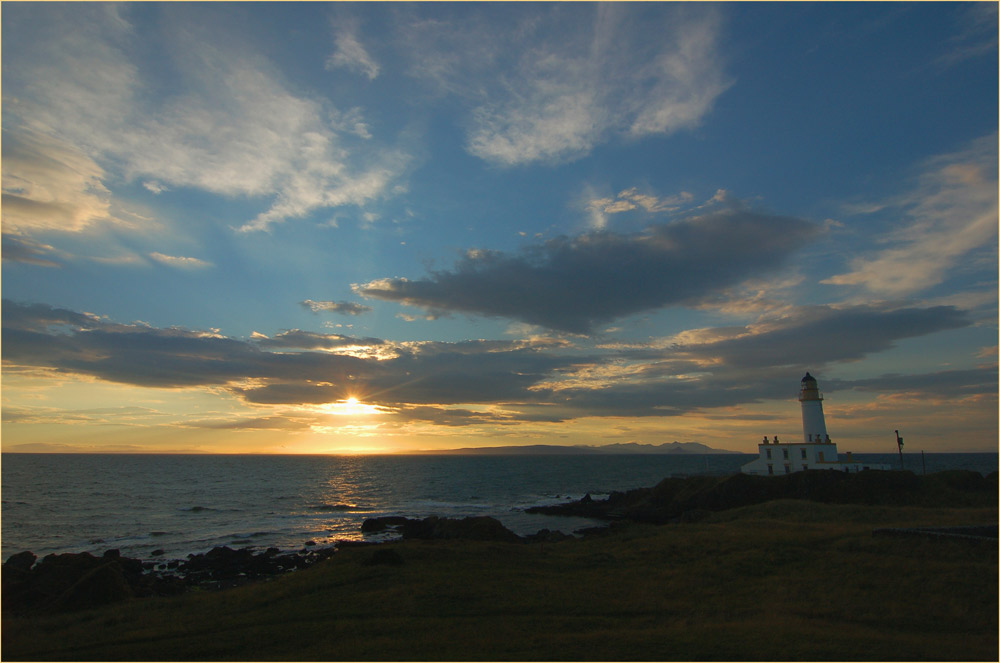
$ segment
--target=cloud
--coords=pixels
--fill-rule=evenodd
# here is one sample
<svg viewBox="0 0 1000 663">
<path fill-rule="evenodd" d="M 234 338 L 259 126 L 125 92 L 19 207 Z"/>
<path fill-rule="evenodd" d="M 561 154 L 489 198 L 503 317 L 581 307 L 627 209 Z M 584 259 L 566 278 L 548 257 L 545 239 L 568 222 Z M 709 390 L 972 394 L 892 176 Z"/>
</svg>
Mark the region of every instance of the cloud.
<svg viewBox="0 0 1000 663">
<path fill-rule="evenodd" d="M 12 216 L 18 227 L 81 229 L 108 215 L 110 180 L 143 181 L 151 192 L 192 188 L 229 197 L 249 197 L 262 203 L 265 211 L 241 225 L 242 230 L 265 230 L 285 220 L 304 217 L 318 209 L 368 203 L 387 193 L 407 163 L 407 155 L 390 148 L 354 143 L 371 135 L 359 108 L 339 109 L 322 100 L 291 91 L 269 61 L 203 15 L 223 10 L 205 6 L 157 6 L 155 10 L 125 6 L 50 5 L 42 8 L 22 7 L 6 16 L 5 36 L 17 34 L 11 52 L 18 55 L 5 69 L 5 91 L 17 100 L 5 108 L 5 217 Z M 158 61 L 168 59 L 173 80 L 169 87 L 151 74 L 152 48 Z M 43 164 L 45 170 L 27 177 L 30 164 Z M 8 165 L 7 141 L 11 141 L 17 151 Z M 8 208 L 8 179 L 15 188 Z M 44 204 L 44 215 L 33 211 Z"/>
<path fill-rule="evenodd" d="M 968 326 L 972 323 L 965 313 L 951 306 L 897 308 L 886 305 L 867 304 L 852 306 L 813 305 L 797 307 L 787 313 L 740 328 L 730 329 L 728 337 L 704 342 L 679 343 L 674 350 L 703 362 L 721 363 L 728 367 L 745 369 L 787 367 L 799 370 L 835 362 L 852 361 L 892 348 L 895 341 Z"/>
<path fill-rule="evenodd" d="M 56 137 L 29 130 L 17 132 L 4 130 L 2 174 L 3 188 L 2 210 L 5 230 L 23 233 L 39 231 L 80 232 L 101 221 L 115 221 L 110 212 L 110 193 L 103 183 L 106 173 L 95 161 L 73 145 Z"/>
<path fill-rule="evenodd" d="M 650 214 L 654 214 L 666 212 L 675 212 L 693 200 L 693 195 L 688 192 L 681 192 L 676 195 L 663 198 L 649 194 L 640 193 L 636 186 L 622 191 L 612 198 L 592 198 L 583 204 L 592 217 L 592 225 L 596 228 L 604 228 L 607 224 L 607 215 L 621 213 L 641 209 Z"/>
<path fill-rule="evenodd" d="M 51 260 L 47 257 L 58 251 L 53 247 L 13 233 L 4 232 L 2 236 L 2 260 L 19 262 L 47 267 L 61 267 L 60 263 Z"/>
<path fill-rule="evenodd" d="M 501 16 L 486 9 L 449 24 L 439 19 L 412 19 L 404 24 L 414 63 L 412 73 L 465 100 L 468 110 L 467 150 L 473 155 L 504 167 L 534 162 L 555 163 L 582 158 L 596 146 L 614 140 L 632 140 L 650 135 L 664 135 L 697 126 L 729 83 L 717 53 L 720 37 L 720 21 L 714 9 L 666 6 L 636 8 L 602 4 L 584 7 L 551 6 L 510 9 Z"/>
<path fill-rule="evenodd" d="M 371 348 L 384 345 L 385 341 L 371 337 L 362 338 L 333 334 L 320 334 L 295 329 L 280 333 L 273 337 L 255 336 L 254 341 L 257 346 L 267 348 L 292 348 L 312 350 L 359 347 Z"/>
<path fill-rule="evenodd" d="M 144 407 L 128 406 L 69 410 L 48 407 L 12 408 L 4 408 L 2 417 L 5 423 L 81 424 L 116 425 L 144 425 L 155 419 L 162 419 L 169 416 L 159 411 Z"/>
<path fill-rule="evenodd" d="M 430 406 L 410 406 L 399 409 L 394 413 L 394 417 L 407 421 L 427 422 L 438 426 L 461 427 L 479 424 L 486 424 L 497 425 L 497 418 L 494 414 L 480 412 L 459 408 L 446 408 Z"/>
<path fill-rule="evenodd" d="M 989 394 L 996 394 L 998 390 L 998 373 L 996 364 L 969 369 L 956 369 L 916 375 L 887 374 L 874 378 L 851 380 L 833 380 L 828 382 L 827 388 L 882 392 L 894 394 L 916 394 L 941 398 L 958 398 L 970 395 Z"/>
<path fill-rule="evenodd" d="M 662 225 L 652 225 L 642 234 L 624 235 L 601 231 L 553 239 L 515 255 L 479 250 L 468 251 L 452 270 L 434 272 L 426 279 L 387 278 L 353 286 L 359 294 L 439 311 L 463 312 L 505 317 L 573 333 L 588 333 L 594 326 L 627 315 L 668 306 L 697 304 L 720 290 L 775 270 L 791 252 L 802 246 L 819 232 L 815 224 L 792 218 L 760 214 L 742 210 L 729 210 Z"/>
<path fill-rule="evenodd" d="M 192 448 L 162 448 L 156 447 L 152 448 L 143 445 L 125 444 L 78 445 L 55 443 L 25 443 L 2 447 L 5 453 L 126 453 L 130 454 L 141 453 L 181 453 L 185 454 L 204 453 L 204 449 Z"/>
<path fill-rule="evenodd" d="M 201 269 L 213 266 L 211 262 L 191 257 L 172 256 L 156 252 L 151 252 L 148 257 L 160 263 L 169 266 L 182 269 Z"/>
<path fill-rule="evenodd" d="M 998 44 L 997 26 L 998 9 L 995 3 L 971 3 L 962 7 L 964 11 L 957 14 L 957 33 L 946 42 L 947 52 L 938 59 L 938 65 L 948 68 L 970 59 L 986 56 L 995 58 Z"/>
<path fill-rule="evenodd" d="M 379 74 L 380 68 L 359 41 L 356 33 L 357 25 L 348 24 L 337 31 L 335 39 L 336 50 L 330 55 L 325 64 L 327 69 L 344 68 L 354 71 L 365 76 L 370 80 L 374 80 Z"/>
<path fill-rule="evenodd" d="M 11 330 L 39 332 L 51 328 L 59 329 L 64 327 L 80 329 L 85 329 L 106 324 L 98 316 L 87 313 L 79 313 L 68 309 L 60 308 L 38 303 L 19 303 L 4 298 L 1 316 L 5 333 Z"/>
<path fill-rule="evenodd" d="M 891 207 L 906 220 L 878 242 L 889 247 L 872 254 L 858 257 L 851 261 L 851 271 L 828 278 L 821 283 L 849 286 L 859 286 L 876 293 L 894 296 L 908 295 L 925 290 L 941 283 L 956 271 L 970 267 L 987 267 L 995 271 L 997 255 L 998 201 L 997 182 L 997 135 L 979 138 L 963 151 L 938 157 L 927 162 L 916 188 L 891 202 Z"/>
<path fill-rule="evenodd" d="M 247 417 L 235 419 L 219 419 L 197 420 L 183 423 L 182 426 L 194 428 L 200 428 L 214 430 L 305 430 L 310 428 L 310 424 L 305 421 L 290 418 L 286 416 L 267 416 L 263 417 Z"/>
<path fill-rule="evenodd" d="M 98 316 L 39 304 L 23 304 L 3 300 L 3 370 L 41 369 L 143 387 L 221 389 L 257 406 L 316 405 L 341 401 L 350 396 L 393 413 L 391 421 L 420 421 L 450 426 L 486 423 L 549 422 L 585 417 L 668 416 L 787 397 L 806 369 L 821 376 L 828 367 L 865 358 L 891 348 L 899 340 L 971 325 L 963 313 L 951 307 L 893 308 L 888 306 L 804 307 L 752 325 L 691 331 L 657 343 L 585 351 L 564 341 L 539 340 L 393 343 L 377 339 L 355 338 L 291 330 L 271 339 L 257 335 L 245 341 L 210 332 L 117 323 Z M 825 389 L 889 390 L 894 382 L 899 389 L 967 396 L 996 393 L 995 367 L 927 374 L 840 381 L 823 379 Z M 270 414 L 239 422 L 229 419 L 200 422 L 207 427 L 259 428 L 276 425 Z M 15 419 L 29 415 L 13 410 Z M 108 413 L 84 412 L 89 417 Z"/>
<path fill-rule="evenodd" d="M 352 302 L 342 301 L 320 301 L 306 300 L 300 303 L 315 313 L 322 311 L 356 316 L 373 311 L 372 307 L 365 305 Z"/>
<path fill-rule="evenodd" d="M 600 368 L 540 384 L 549 402 L 558 403 L 565 416 L 669 416 L 789 397 L 797 379 L 808 370 L 821 377 L 827 367 L 860 360 L 893 347 L 898 340 L 969 326 L 971 321 L 954 307 L 892 308 L 884 304 L 846 307 L 816 306 L 796 308 L 783 316 L 743 327 L 691 330 L 659 346 L 627 348 L 618 353 L 619 364 L 601 364 Z M 963 393 L 990 393 L 995 390 L 996 375 L 991 383 L 978 371 L 956 371 L 950 375 L 952 388 Z M 839 381 L 822 379 L 825 390 L 885 387 L 889 382 Z M 896 389 L 937 380 L 944 388 L 943 376 L 899 376 Z"/>
<path fill-rule="evenodd" d="M 214 333 L 176 328 L 158 329 L 140 323 L 120 324 L 96 316 L 38 304 L 24 304 L 3 300 L 3 360 L 6 367 L 34 366 L 131 385 L 163 388 L 224 386 L 251 403 L 328 403 L 353 395 L 377 404 L 490 402 L 519 395 L 555 368 L 570 366 L 579 360 L 546 352 L 553 344 L 545 342 L 485 341 L 398 344 L 378 350 L 386 341 L 316 334 L 294 330 L 270 339 L 257 336 L 246 342 Z M 358 347 L 368 348 L 368 352 L 356 353 Z"/>
</svg>

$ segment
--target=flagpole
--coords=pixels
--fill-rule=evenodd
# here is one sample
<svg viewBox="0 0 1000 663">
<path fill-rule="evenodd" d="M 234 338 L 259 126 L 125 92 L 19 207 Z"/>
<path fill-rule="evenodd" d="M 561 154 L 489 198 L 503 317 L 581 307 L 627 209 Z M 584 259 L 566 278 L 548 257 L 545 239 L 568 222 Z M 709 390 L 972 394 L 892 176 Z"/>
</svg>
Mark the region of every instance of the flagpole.
<svg viewBox="0 0 1000 663">
<path fill-rule="evenodd" d="M 899 436 L 899 432 L 897 429 L 895 432 L 899 452 L 900 460 L 900 467 L 902 471 L 904 468 L 903 462 L 902 449 L 904 444 L 903 439 Z"/>
</svg>

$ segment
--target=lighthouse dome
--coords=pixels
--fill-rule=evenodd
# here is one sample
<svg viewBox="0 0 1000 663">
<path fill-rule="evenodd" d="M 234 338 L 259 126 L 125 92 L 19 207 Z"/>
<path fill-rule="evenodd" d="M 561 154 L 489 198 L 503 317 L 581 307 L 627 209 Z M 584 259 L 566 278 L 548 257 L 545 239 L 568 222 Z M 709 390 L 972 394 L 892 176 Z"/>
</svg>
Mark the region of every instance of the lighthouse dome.
<svg viewBox="0 0 1000 663">
<path fill-rule="evenodd" d="M 811 382 L 816 382 L 815 378 L 814 378 L 808 371 L 804 377 L 803 377 L 801 381 L 802 383 Z"/>
</svg>

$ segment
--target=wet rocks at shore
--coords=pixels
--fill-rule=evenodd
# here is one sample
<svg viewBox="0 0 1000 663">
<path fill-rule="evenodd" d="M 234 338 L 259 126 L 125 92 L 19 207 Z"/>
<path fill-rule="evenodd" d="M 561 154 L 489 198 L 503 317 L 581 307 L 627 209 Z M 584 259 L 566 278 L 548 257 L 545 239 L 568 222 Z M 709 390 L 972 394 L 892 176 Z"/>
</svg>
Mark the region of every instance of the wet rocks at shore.
<svg viewBox="0 0 1000 663">
<path fill-rule="evenodd" d="M 118 550 L 107 550 L 101 558 L 88 552 L 51 554 L 39 560 L 33 553 L 26 551 L 11 556 L 2 566 L 3 609 L 5 614 L 32 614 L 80 610 L 142 597 L 175 595 L 191 589 L 223 589 L 306 569 L 336 554 L 338 548 L 377 545 L 362 541 L 341 541 L 334 546 L 322 547 L 310 540 L 299 552 L 282 552 L 276 547 L 257 552 L 250 548 L 216 547 L 207 552 L 189 555 L 186 560 L 146 561 L 121 556 Z M 562 533 L 543 530 L 527 537 L 521 537 L 504 527 L 498 520 L 488 517 L 473 517 L 458 519 L 431 517 L 418 520 L 390 516 L 366 520 L 362 528 L 363 533 L 396 532 L 406 539 L 454 539 L 519 543 L 556 541 L 571 537 Z M 368 563 L 374 565 L 397 565 L 403 562 L 394 551 L 375 551 Z"/>
<path fill-rule="evenodd" d="M 179 565 L 178 570 L 190 584 L 216 583 L 230 586 L 246 581 L 269 577 L 290 571 L 304 569 L 335 554 L 336 547 L 316 548 L 314 541 L 310 549 L 294 553 L 281 553 L 277 548 L 270 548 L 262 553 L 255 553 L 249 548 L 232 549 L 227 546 L 216 547 L 206 553 L 193 555 Z"/>
<path fill-rule="evenodd" d="M 118 550 L 108 550 L 100 558 L 88 552 L 51 554 L 39 560 L 33 553 L 26 551 L 11 556 L 2 566 L 2 596 L 4 613 L 11 614 L 73 611 L 142 597 L 175 595 L 194 587 L 205 589 L 218 589 L 235 586 L 296 570 L 304 569 L 335 554 L 336 547 L 314 548 L 296 553 L 282 553 L 274 547 L 258 554 L 248 549 L 232 549 L 223 545 L 205 553 L 191 555 L 185 560 L 177 560 L 167 563 L 154 563 L 121 556 Z"/>
<path fill-rule="evenodd" d="M 162 578 L 146 573 L 140 560 L 121 557 L 117 550 L 109 550 L 100 557 L 87 553 L 50 554 L 36 563 L 36 556 L 30 552 L 23 552 L 11 557 L 2 567 L 3 611 L 16 613 L 37 611 L 61 612 L 92 607 L 122 601 L 132 597 L 179 593 L 184 587 L 174 579 Z"/>
</svg>

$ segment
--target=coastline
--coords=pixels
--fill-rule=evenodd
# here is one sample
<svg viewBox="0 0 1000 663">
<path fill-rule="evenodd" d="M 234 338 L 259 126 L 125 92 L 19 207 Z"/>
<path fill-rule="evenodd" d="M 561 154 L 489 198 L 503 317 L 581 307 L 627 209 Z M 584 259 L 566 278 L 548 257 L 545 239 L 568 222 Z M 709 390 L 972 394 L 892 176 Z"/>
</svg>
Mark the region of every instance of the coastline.
<svg viewBox="0 0 1000 663">
<path fill-rule="evenodd" d="M 774 501 L 797 500 L 811 503 L 885 505 L 904 507 L 985 508 L 994 505 L 998 487 L 998 472 L 985 476 L 973 471 L 954 470 L 922 476 L 910 472 L 872 471 L 855 474 L 815 470 L 774 477 L 760 477 L 738 474 L 722 477 L 700 476 L 664 479 L 655 486 L 614 493 L 596 501 L 588 494 L 577 501 L 528 508 L 528 512 L 596 520 L 608 524 L 579 531 L 578 536 L 602 536 L 616 523 L 678 524 L 702 521 L 718 513 Z M 188 555 L 186 559 L 146 560 L 125 557 L 116 549 L 107 549 L 100 558 L 88 552 L 51 554 L 40 560 L 28 550 L 16 554 L 4 561 L 4 614 L 32 614 L 86 608 L 137 598 L 172 596 L 193 590 L 226 589 L 307 569 L 345 549 L 381 545 L 375 541 L 342 540 L 325 547 L 308 540 L 299 551 L 216 546 L 208 552 Z M 457 540 L 517 544 L 553 544 L 578 537 L 546 529 L 526 536 L 515 534 L 495 518 L 484 516 L 456 519 L 431 516 L 417 520 L 393 515 L 366 519 L 359 530 L 365 535 L 382 535 L 384 544 L 400 540 Z M 96 580 L 91 577 L 100 569 L 104 575 Z M 992 538 L 996 541 L 995 523 Z"/>
<path fill-rule="evenodd" d="M 367 518 L 394 514 L 411 518 L 491 515 L 522 536 L 545 528 L 567 532 L 600 524 L 525 512 L 530 507 L 578 499 L 588 493 L 597 498 L 619 491 L 652 486 L 665 477 L 722 476 L 736 472 L 749 456 L 723 454 L 703 455 L 431 456 L 330 457 L 326 456 L 154 456 L 17 454 L 4 457 L 3 559 L 27 549 L 42 557 L 51 553 L 88 551 L 100 557 L 106 549 L 119 549 L 127 557 L 164 562 L 206 552 L 217 546 L 298 551 L 310 539 L 323 547 L 344 539 L 371 539 L 358 530 Z M 966 467 L 986 474 L 997 469 L 998 455 L 994 454 L 931 454 L 926 458 L 927 472 Z M 921 474 L 920 453 L 905 457 L 907 470 Z"/>
<path fill-rule="evenodd" d="M 973 542 L 872 536 L 879 527 L 943 526 L 960 522 L 997 522 L 997 507 L 929 507 L 826 503 L 781 499 L 715 512 L 698 521 L 665 526 L 623 521 L 597 535 L 536 545 L 464 539 L 405 539 L 373 546 L 350 546 L 305 570 L 219 592 L 194 591 L 171 597 L 132 601 L 76 612 L 4 618 L 3 647 L 9 660 L 881 660 L 997 660 L 997 546 Z"/>
</svg>

